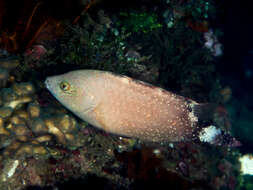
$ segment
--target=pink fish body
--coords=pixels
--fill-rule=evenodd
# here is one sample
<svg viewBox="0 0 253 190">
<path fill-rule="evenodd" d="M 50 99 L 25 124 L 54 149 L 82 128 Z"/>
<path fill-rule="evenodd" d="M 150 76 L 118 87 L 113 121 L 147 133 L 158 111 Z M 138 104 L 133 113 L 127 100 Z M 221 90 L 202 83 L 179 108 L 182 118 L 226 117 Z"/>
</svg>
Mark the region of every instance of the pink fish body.
<svg viewBox="0 0 253 190">
<path fill-rule="evenodd" d="M 194 106 L 199 104 L 189 99 L 164 90 L 146 83 L 124 76 L 114 74 L 109 72 L 94 70 L 77 70 L 61 75 L 48 77 L 45 82 L 47 87 L 50 91 L 61 103 L 75 114 L 92 125 L 111 133 L 125 136 L 138 138 L 144 140 L 158 142 L 169 141 L 174 142 L 190 140 L 194 138 L 198 120 L 193 111 Z"/>
</svg>

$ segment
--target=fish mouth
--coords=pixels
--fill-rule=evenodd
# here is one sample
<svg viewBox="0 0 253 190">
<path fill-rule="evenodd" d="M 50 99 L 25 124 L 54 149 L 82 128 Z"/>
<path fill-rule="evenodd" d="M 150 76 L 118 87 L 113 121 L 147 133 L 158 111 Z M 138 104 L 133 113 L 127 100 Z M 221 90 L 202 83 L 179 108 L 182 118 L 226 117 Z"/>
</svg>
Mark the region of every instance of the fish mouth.
<svg viewBox="0 0 253 190">
<path fill-rule="evenodd" d="M 49 89 L 50 89 L 50 83 L 48 78 L 47 78 L 44 83 L 45 83 L 46 88 Z"/>
</svg>

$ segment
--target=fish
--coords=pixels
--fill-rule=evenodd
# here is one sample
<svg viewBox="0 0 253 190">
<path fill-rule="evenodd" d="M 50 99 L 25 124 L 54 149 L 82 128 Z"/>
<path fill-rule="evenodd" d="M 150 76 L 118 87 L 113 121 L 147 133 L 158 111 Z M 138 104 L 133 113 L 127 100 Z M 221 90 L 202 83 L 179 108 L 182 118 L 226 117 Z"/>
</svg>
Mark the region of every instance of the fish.
<svg viewBox="0 0 253 190">
<path fill-rule="evenodd" d="M 107 132 L 121 136 L 140 139 L 144 141 L 159 142 L 171 142 L 194 141 L 205 142 L 217 145 L 231 144 L 235 143 L 235 139 L 218 127 L 212 124 L 207 125 L 209 119 L 208 115 L 212 115 L 215 106 L 207 103 L 198 103 L 190 98 L 184 97 L 174 93 L 152 85 L 148 83 L 125 76 L 106 71 L 96 70 L 75 70 L 67 73 L 54 76 L 47 77 L 45 81 L 45 86 L 58 101 L 78 117 L 92 125 Z"/>
</svg>

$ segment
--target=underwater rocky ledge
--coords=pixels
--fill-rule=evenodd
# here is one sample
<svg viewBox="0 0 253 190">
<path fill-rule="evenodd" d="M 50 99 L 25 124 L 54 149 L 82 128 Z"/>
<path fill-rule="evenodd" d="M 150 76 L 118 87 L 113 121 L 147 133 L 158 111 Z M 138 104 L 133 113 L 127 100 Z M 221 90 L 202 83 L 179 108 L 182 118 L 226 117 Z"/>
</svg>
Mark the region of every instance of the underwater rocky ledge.
<svg viewBox="0 0 253 190">
<path fill-rule="evenodd" d="M 90 187 L 102 189 L 159 189 L 163 187 L 174 189 L 191 190 L 252 190 L 252 175 L 242 175 L 249 169 L 242 170 L 242 163 L 251 160 L 250 153 L 252 145 L 252 111 L 248 102 L 235 98 L 233 85 L 223 85 L 217 65 L 222 65 L 223 47 L 223 32 L 218 27 L 219 14 L 223 14 L 223 8 L 214 0 L 163 0 L 159 1 L 145 0 L 117 3 L 97 0 L 71 4 L 77 12 L 67 12 L 68 8 L 64 10 L 64 5 L 68 4 L 68 0 L 64 0 L 62 6 L 53 6 L 42 0 L 27 4 L 15 13 L 6 9 L 4 0 L 0 2 L 0 12 L 4 13 L 0 18 L 0 26 L 3 32 L 0 32 L 0 190 L 71 189 L 80 189 Z M 99 69 L 126 75 L 167 89 L 200 102 L 214 102 L 220 104 L 215 114 L 215 122 L 228 131 L 232 130 L 243 146 L 238 148 L 217 147 L 206 144 L 184 142 L 176 143 L 151 143 L 106 133 L 77 118 L 50 95 L 43 84 L 46 77 L 63 73 L 74 69 Z M 62 15 L 55 16 L 54 12 L 58 13 L 65 12 L 69 17 Z M 10 15 L 17 17 L 9 22 Z"/>
<path fill-rule="evenodd" d="M 138 189 L 147 187 L 167 185 L 181 189 L 217 189 L 221 186 L 235 187 L 240 165 L 238 161 L 238 152 L 226 147 L 214 147 L 206 144 L 186 143 L 148 143 L 134 139 L 116 136 L 94 128 L 74 116 L 59 104 L 46 90 L 44 86 L 36 85 L 31 82 L 17 82 L 13 79 L 12 72 L 17 66 L 20 61 L 16 58 L 2 59 L 0 63 L 1 67 L 7 73 L 1 74 L 2 80 L 0 94 L 0 143 L 1 147 L 0 184 L 1 189 L 53 189 L 57 186 L 61 190 L 73 185 L 89 185 L 95 181 L 102 183 L 103 188 L 122 189 Z"/>
</svg>

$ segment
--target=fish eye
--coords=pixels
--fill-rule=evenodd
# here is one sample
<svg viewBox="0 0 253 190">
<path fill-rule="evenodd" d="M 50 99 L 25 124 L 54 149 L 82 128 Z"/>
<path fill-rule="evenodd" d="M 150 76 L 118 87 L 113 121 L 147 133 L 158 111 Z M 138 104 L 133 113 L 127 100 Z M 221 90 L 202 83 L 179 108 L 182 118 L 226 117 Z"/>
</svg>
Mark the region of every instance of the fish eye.
<svg viewBox="0 0 253 190">
<path fill-rule="evenodd" d="M 68 91 L 70 88 L 70 84 L 68 82 L 64 81 L 63 80 L 60 84 L 60 89 L 64 91 Z"/>
</svg>

